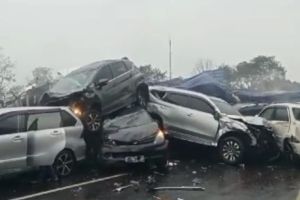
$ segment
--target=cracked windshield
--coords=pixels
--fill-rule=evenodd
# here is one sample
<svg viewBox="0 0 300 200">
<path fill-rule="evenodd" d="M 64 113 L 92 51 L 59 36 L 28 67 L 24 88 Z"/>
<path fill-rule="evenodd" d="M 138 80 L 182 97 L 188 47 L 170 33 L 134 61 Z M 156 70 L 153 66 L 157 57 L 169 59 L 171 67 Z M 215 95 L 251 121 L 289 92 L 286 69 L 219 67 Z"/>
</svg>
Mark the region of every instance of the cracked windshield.
<svg viewBox="0 0 300 200">
<path fill-rule="evenodd" d="M 300 55 L 300 0 L 255 0 L 249 1 L 225 0 L 125 0 L 0 0 L 0 199 L 31 200 L 99 200 L 103 199 L 120 200 L 257 200 L 300 200 Z"/>
</svg>

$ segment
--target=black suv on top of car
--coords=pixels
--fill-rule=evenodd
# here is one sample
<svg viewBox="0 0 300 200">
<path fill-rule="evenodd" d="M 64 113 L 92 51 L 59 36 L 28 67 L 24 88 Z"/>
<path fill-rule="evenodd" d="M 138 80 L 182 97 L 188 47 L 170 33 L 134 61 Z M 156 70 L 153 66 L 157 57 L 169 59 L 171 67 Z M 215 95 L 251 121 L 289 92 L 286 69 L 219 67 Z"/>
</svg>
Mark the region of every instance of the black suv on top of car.
<svg viewBox="0 0 300 200">
<path fill-rule="evenodd" d="M 82 67 L 70 73 L 60 80 L 47 92 L 43 95 L 40 101 L 40 105 L 61 106 L 70 106 L 74 113 L 81 118 L 87 130 L 94 132 L 99 130 L 102 125 L 102 117 L 106 115 L 110 114 L 139 100 L 145 90 L 146 86 L 144 82 L 144 78 L 137 67 L 128 58 L 123 59 L 99 61 Z"/>
</svg>

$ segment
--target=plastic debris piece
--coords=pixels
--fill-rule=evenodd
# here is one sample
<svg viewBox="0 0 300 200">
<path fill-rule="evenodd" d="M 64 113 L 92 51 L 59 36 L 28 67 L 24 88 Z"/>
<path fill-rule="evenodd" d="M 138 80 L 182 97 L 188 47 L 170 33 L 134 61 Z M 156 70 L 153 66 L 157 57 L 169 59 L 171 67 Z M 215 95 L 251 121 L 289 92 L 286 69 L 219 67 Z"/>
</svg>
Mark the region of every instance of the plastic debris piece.
<svg viewBox="0 0 300 200">
<path fill-rule="evenodd" d="M 190 191 L 205 191 L 205 188 L 197 186 L 198 187 L 194 186 L 181 186 L 179 187 L 161 187 L 153 188 L 152 190 L 156 191 L 169 190 L 175 190 Z"/>
<path fill-rule="evenodd" d="M 201 180 L 198 178 L 196 178 L 192 180 L 193 186 L 196 186 L 201 184 Z"/>
<path fill-rule="evenodd" d="M 197 174 L 197 171 L 192 171 L 192 174 L 195 174 L 193 175 Z"/>
</svg>

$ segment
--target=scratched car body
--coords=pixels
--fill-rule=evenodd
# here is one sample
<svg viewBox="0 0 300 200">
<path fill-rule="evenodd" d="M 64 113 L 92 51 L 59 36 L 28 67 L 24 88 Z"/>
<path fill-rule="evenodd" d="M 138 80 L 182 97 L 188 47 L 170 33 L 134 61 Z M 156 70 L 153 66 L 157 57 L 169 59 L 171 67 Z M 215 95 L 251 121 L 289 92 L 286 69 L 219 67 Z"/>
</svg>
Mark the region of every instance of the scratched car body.
<svg viewBox="0 0 300 200">
<path fill-rule="evenodd" d="M 159 128 L 158 124 L 144 109 L 138 108 L 132 108 L 122 113 L 117 117 L 111 120 L 108 120 L 104 125 L 104 137 L 105 135 L 104 144 L 102 149 L 103 157 L 104 161 L 116 162 L 135 163 L 146 163 L 148 162 L 156 164 L 159 168 L 165 167 L 167 162 L 167 150 L 168 142 L 165 138 L 164 133 Z"/>
<path fill-rule="evenodd" d="M 233 118 L 241 115 L 233 107 L 226 102 L 218 98 L 210 97 L 200 93 L 174 88 L 157 86 L 149 87 L 149 96 L 145 100 L 147 102 L 147 110 L 165 127 L 168 132 L 170 137 L 176 138 L 209 146 L 218 147 L 220 156 L 225 163 L 232 164 L 237 164 L 243 160 L 247 147 L 257 145 L 257 139 L 251 132 L 246 124 Z"/>
<path fill-rule="evenodd" d="M 23 169 L 41 166 L 49 166 L 53 165 L 54 168 L 60 176 L 67 176 L 73 171 L 75 162 L 84 159 L 85 155 L 85 141 L 81 138 L 84 127 L 81 122 L 68 108 L 62 107 L 18 107 L 14 108 L 8 108 L 0 109 L 0 170 Z"/>
<path fill-rule="evenodd" d="M 117 59 L 115 60 L 105 60 L 96 62 L 82 67 L 70 73 L 57 82 L 49 91 L 44 94 L 40 101 L 40 105 L 55 106 L 69 106 L 82 120 L 87 131 L 96 132 L 101 128 L 102 117 L 110 114 L 135 102 L 138 102 L 139 97 L 143 87 L 144 78 L 134 63 L 126 59 Z"/>
<path fill-rule="evenodd" d="M 300 156 L 300 104 L 284 103 L 281 104 L 272 104 L 263 109 L 261 113 L 258 116 L 263 118 L 267 120 L 270 125 L 273 129 L 277 140 L 277 143 L 281 151 L 287 155 L 292 161 L 299 160 Z"/>
</svg>

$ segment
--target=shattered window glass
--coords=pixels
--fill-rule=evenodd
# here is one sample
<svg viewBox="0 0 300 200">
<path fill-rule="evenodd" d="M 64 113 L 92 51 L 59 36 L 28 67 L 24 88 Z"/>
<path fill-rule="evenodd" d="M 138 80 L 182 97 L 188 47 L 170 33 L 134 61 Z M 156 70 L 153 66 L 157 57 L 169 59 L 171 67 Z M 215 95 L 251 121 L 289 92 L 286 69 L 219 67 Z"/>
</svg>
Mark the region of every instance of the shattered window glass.
<svg viewBox="0 0 300 200">
<path fill-rule="evenodd" d="M 147 112 L 143 110 L 138 110 L 140 111 L 133 111 L 127 114 L 127 113 L 124 114 L 111 120 L 109 120 L 105 123 L 104 128 L 112 127 L 115 128 L 124 128 L 135 127 L 147 124 L 153 122 L 152 118 L 151 117 Z"/>
<path fill-rule="evenodd" d="M 112 78 L 112 73 L 110 68 L 108 67 L 110 66 L 104 66 L 98 73 L 96 76 L 96 80 L 106 79 L 111 80 Z"/>
</svg>

